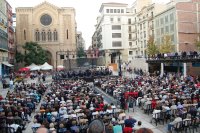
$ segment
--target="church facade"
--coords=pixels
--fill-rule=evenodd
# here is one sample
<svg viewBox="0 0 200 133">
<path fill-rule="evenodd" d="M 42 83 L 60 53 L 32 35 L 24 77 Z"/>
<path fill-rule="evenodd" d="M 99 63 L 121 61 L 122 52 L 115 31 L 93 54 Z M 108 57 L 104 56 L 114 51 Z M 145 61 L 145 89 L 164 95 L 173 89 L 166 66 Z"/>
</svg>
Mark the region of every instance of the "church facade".
<svg viewBox="0 0 200 133">
<path fill-rule="evenodd" d="M 44 49 L 48 52 L 48 56 L 50 56 L 50 60 L 49 63 L 55 67 L 57 66 L 55 65 L 63 65 L 63 60 L 60 59 L 59 55 L 56 55 L 57 51 L 75 51 L 76 49 L 76 28 L 75 13 L 75 9 L 70 7 L 58 7 L 52 4 L 45 1 L 45 2 L 42 3 L 34 7 L 20 7 L 16 8 L 16 36 L 17 50 L 23 53 L 24 52 L 22 46 L 27 42 L 36 42 Z M 56 64 L 56 60 L 57 58 L 57 62 Z"/>
</svg>

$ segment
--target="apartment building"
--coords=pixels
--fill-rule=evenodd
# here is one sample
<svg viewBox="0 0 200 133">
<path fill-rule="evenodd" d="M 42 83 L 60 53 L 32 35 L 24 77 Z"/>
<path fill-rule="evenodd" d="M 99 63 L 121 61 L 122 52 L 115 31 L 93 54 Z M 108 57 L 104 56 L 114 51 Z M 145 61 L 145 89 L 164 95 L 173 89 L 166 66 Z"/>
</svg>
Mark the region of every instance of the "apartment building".
<svg viewBox="0 0 200 133">
<path fill-rule="evenodd" d="M 128 4 L 120 3 L 102 3 L 102 4 L 99 11 L 101 16 L 97 17 L 97 19 L 96 30 L 93 35 L 92 40 L 93 46 L 97 47 L 101 50 L 99 51 L 104 51 L 104 54 L 106 58 L 106 65 L 110 64 L 111 63 L 117 63 L 119 60 L 119 54 L 120 56 L 120 60 L 122 60 L 122 62 L 127 62 L 129 57 L 132 56 L 132 53 L 129 53 L 129 42 L 133 41 L 132 31 L 133 27 L 132 28 L 133 20 L 133 14 L 132 9 L 128 8 Z M 129 32 L 126 31 L 130 30 L 129 31 Z"/>
<path fill-rule="evenodd" d="M 129 42 L 129 51 L 132 51 L 129 53 L 133 53 L 133 55 L 132 59 L 128 59 L 131 61 L 131 66 L 129 67 L 141 69 L 148 71 L 148 65 L 146 62 L 147 52 L 146 54 L 147 43 L 150 35 L 154 35 L 154 15 L 160 12 L 166 8 L 166 5 L 164 4 L 152 3 L 152 0 L 137 0 L 132 4 L 131 8 L 134 12 L 134 19 L 133 28 L 134 26 L 133 33 L 133 42 Z"/>
<path fill-rule="evenodd" d="M 0 0 L 0 76 L 3 76 L 8 74 L 9 73 L 11 64 L 8 63 L 8 35 L 7 31 L 8 33 L 7 27 L 8 29 L 7 14 L 7 4 L 6 0 Z"/>
<path fill-rule="evenodd" d="M 14 64 L 15 54 L 15 49 L 16 51 L 14 40 L 14 32 L 13 23 L 13 19 L 12 14 L 13 16 L 12 9 L 12 8 L 8 2 L 6 2 L 7 12 L 7 20 L 8 28 L 7 26 L 8 40 L 8 61 L 10 64 Z"/>
<path fill-rule="evenodd" d="M 171 40 L 175 48 L 175 51 L 193 51 L 196 49 L 195 45 L 195 41 L 197 40 L 199 32 L 200 32 L 199 21 L 200 16 L 198 6 L 200 6 L 200 0 L 175 0 L 168 3 L 168 8 L 164 11 L 160 13 L 155 16 L 155 22 L 154 24 L 156 28 L 155 29 L 155 39 L 157 44 L 161 44 L 163 39 L 164 34 L 165 35 L 169 35 L 171 36 Z"/>
<path fill-rule="evenodd" d="M 199 14 L 200 8 L 199 10 L 200 4 L 200 0 L 170 0 L 172 1 L 167 4 L 167 9 L 155 15 L 154 22 L 155 31 L 154 29 L 156 45 L 157 44 L 162 44 L 164 35 L 168 35 L 171 37 L 172 45 L 174 45 L 174 51 L 180 52 L 185 51 L 193 51 L 197 50 L 195 45 L 195 41 L 199 39 L 200 27 L 200 12 Z M 199 67 L 191 67 L 197 65 L 187 63 L 188 67 L 188 72 L 194 73 L 195 69 L 199 69 Z M 177 66 L 176 62 L 175 64 L 171 64 L 171 66 Z M 183 66 L 180 64 L 179 64 L 179 65 Z"/>
</svg>

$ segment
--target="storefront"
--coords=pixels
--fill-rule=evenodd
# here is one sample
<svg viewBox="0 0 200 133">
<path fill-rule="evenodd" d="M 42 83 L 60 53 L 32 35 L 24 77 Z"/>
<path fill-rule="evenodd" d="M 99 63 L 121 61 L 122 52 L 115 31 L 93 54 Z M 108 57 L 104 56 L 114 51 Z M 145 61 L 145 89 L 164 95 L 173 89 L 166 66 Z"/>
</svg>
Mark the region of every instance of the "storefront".
<svg viewBox="0 0 200 133">
<path fill-rule="evenodd" d="M 0 70 L 0 75 L 4 76 L 4 77 L 9 75 L 13 69 L 13 65 L 8 63 L 9 62 L 3 62 L 0 64 L 0 68 L 1 72 Z"/>
</svg>

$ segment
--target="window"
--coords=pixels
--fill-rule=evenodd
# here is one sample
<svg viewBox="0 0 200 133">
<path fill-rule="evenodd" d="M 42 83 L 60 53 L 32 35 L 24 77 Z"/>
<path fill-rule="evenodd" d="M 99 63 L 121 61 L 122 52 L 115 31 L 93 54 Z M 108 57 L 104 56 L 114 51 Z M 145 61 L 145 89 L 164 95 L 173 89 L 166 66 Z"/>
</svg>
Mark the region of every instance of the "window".
<svg viewBox="0 0 200 133">
<path fill-rule="evenodd" d="M 52 34 L 50 30 L 49 30 L 47 34 L 48 37 L 48 41 L 51 41 L 52 39 Z"/>
<path fill-rule="evenodd" d="M 118 22 L 122 21 L 120 20 L 122 19 L 118 18 Z"/>
<path fill-rule="evenodd" d="M 114 9 L 114 13 L 117 13 L 117 9 Z"/>
<path fill-rule="evenodd" d="M 140 24 L 140 30 L 142 30 L 142 24 Z"/>
<path fill-rule="evenodd" d="M 46 34 L 44 30 L 41 32 L 42 40 L 42 41 L 46 41 Z"/>
<path fill-rule="evenodd" d="M 132 39 L 132 34 L 129 34 L 129 39 Z"/>
<path fill-rule="evenodd" d="M 129 42 L 129 46 L 132 47 L 132 42 Z"/>
<path fill-rule="evenodd" d="M 164 33 L 164 28 L 161 28 L 161 35 L 165 34 Z"/>
<path fill-rule="evenodd" d="M 168 23 L 168 16 L 165 16 L 165 23 Z"/>
<path fill-rule="evenodd" d="M 120 41 L 113 41 L 112 44 L 113 47 L 121 47 L 122 46 L 122 42 Z"/>
<path fill-rule="evenodd" d="M 133 55 L 133 51 L 129 51 L 129 55 Z"/>
<path fill-rule="evenodd" d="M 121 38 L 121 33 L 112 33 L 112 38 Z"/>
<path fill-rule="evenodd" d="M 110 9 L 110 13 L 113 13 L 113 9 Z"/>
<path fill-rule="evenodd" d="M 174 32 L 174 24 L 171 24 L 170 27 L 170 32 Z"/>
<path fill-rule="evenodd" d="M 129 32 L 131 32 L 131 26 L 127 27 L 129 28 Z"/>
<path fill-rule="evenodd" d="M 55 29 L 53 35 L 54 39 L 53 37 L 54 41 L 56 41 L 58 40 L 58 35 L 56 30 Z"/>
<path fill-rule="evenodd" d="M 146 47 L 147 43 L 146 45 L 146 40 L 144 40 L 144 48 L 146 48 Z"/>
<path fill-rule="evenodd" d="M 129 17 L 128 22 L 128 24 L 131 24 L 131 19 Z"/>
<path fill-rule="evenodd" d="M 109 9 L 106 9 L 106 13 L 109 13 Z"/>
<path fill-rule="evenodd" d="M 121 9 L 121 13 L 124 13 L 124 9 Z"/>
<path fill-rule="evenodd" d="M 174 39 L 174 35 L 175 34 L 171 35 L 171 41 L 174 42 L 175 40 Z"/>
<path fill-rule="evenodd" d="M 26 31 L 24 29 L 24 40 L 26 40 Z"/>
<path fill-rule="evenodd" d="M 171 22 L 174 21 L 174 14 L 172 12 L 170 15 L 170 20 Z"/>
<path fill-rule="evenodd" d="M 156 27 L 160 26 L 159 25 L 159 19 L 157 19 L 156 22 Z"/>
<path fill-rule="evenodd" d="M 165 33 L 169 33 L 169 26 L 166 26 L 165 29 Z"/>
<path fill-rule="evenodd" d="M 161 25 L 165 24 L 164 23 L 164 19 L 162 17 L 160 20 Z"/>
<path fill-rule="evenodd" d="M 112 25 L 112 30 L 121 30 L 121 25 Z"/>
<path fill-rule="evenodd" d="M 156 33 L 159 37 L 160 33 L 160 30 L 158 29 L 157 28 Z"/>
<path fill-rule="evenodd" d="M 39 30 L 36 30 L 35 35 L 35 39 L 36 41 L 40 41 L 40 35 Z"/>
<path fill-rule="evenodd" d="M 110 18 L 110 21 L 113 22 L 113 18 Z"/>
<path fill-rule="evenodd" d="M 117 9 L 117 13 L 120 13 L 120 9 Z"/>
<path fill-rule="evenodd" d="M 144 38 L 146 38 L 146 31 L 144 31 Z"/>
</svg>

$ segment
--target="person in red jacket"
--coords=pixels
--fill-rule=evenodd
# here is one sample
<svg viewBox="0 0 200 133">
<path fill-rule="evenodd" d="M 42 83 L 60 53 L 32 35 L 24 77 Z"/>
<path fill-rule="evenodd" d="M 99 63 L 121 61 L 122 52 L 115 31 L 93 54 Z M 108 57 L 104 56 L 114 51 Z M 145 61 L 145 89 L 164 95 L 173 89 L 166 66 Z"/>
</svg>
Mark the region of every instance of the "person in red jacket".
<svg viewBox="0 0 200 133">
<path fill-rule="evenodd" d="M 123 132 L 124 133 L 132 133 L 133 131 L 132 127 L 124 127 Z"/>
</svg>

